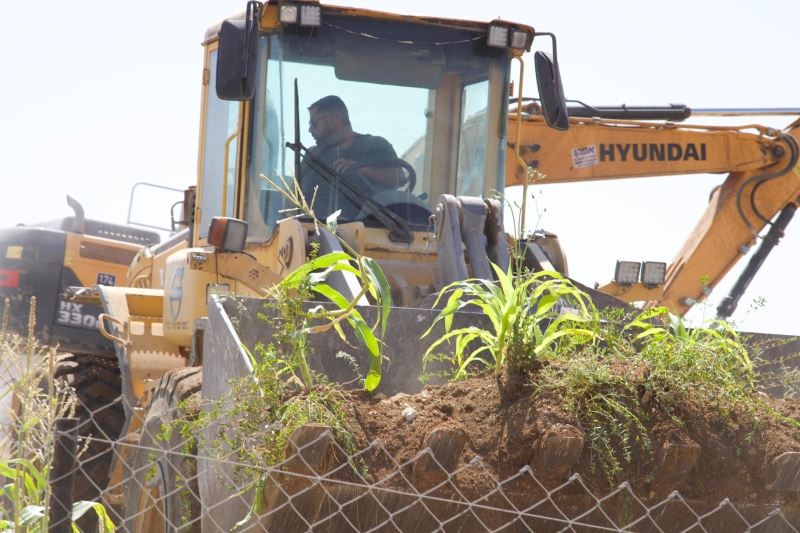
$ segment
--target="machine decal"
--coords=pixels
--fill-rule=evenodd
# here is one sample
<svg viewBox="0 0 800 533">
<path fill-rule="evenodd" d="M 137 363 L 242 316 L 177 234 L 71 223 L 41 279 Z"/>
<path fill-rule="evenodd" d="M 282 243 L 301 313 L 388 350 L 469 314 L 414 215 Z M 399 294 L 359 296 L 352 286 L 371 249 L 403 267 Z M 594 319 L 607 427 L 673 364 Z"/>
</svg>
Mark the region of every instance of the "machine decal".
<svg viewBox="0 0 800 533">
<path fill-rule="evenodd" d="M 16 288 L 19 286 L 20 272 L 15 270 L 0 269 L 0 288 Z"/>
<path fill-rule="evenodd" d="M 176 268 L 169 287 L 168 293 L 170 317 L 173 321 L 177 321 L 181 309 L 182 299 L 182 289 L 184 274 L 184 267 L 182 266 Z"/>
<path fill-rule="evenodd" d="M 97 312 L 92 313 L 90 309 L 84 309 L 84 304 L 80 304 L 72 302 L 59 301 L 59 311 L 55 322 L 62 325 L 80 327 L 90 329 L 96 329 L 97 325 Z"/>
<path fill-rule="evenodd" d="M 116 276 L 114 275 L 102 273 L 98 273 L 97 278 L 97 284 L 107 286 L 115 286 L 116 282 Z"/>
<path fill-rule="evenodd" d="M 284 245 L 279 249 L 278 254 L 278 261 L 281 267 L 279 273 L 283 273 L 289 266 L 291 262 L 293 254 L 293 238 L 289 237 Z"/>
<path fill-rule="evenodd" d="M 571 150 L 572 154 L 573 166 L 575 168 L 584 168 L 596 165 L 598 164 L 597 150 L 596 145 L 590 145 L 590 146 L 575 148 Z"/>
<path fill-rule="evenodd" d="M 6 259 L 21 259 L 23 255 L 23 247 L 15 245 L 13 246 L 8 246 L 6 249 Z"/>
<path fill-rule="evenodd" d="M 707 148 L 706 143 L 697 144 L 693 143 L 682 144 L 678 143 L 666 143 L 604 144 L 600 143 L 600 162 L 618 160 L 623 162 L 628 161 L 629 156 L 636 161 L 707 161 Z"/>
</svg>

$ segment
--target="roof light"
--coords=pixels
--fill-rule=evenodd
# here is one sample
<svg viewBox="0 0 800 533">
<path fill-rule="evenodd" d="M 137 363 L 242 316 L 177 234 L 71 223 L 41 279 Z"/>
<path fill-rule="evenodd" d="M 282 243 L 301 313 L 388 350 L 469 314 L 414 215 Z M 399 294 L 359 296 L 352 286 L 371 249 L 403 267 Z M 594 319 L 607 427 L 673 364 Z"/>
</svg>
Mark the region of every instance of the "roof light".
<svg viewBox="0 0 800 533">
<path fill-rule="evenodd" d="M 488 33 L 487 44 L 490 46 L 500 48 L 505 48 L 508 46 L 509 38 L 509 28 L 505 26 L 495 25 L 490 25 Z"/>
<path fill-rule="evenodd" d="M 666 268 L 666 263 L 662 262 L 644 262 L 642 267 L 641 280 L 645 286 L 652 287 L 660 285 L 665 282 Z"/>
<path fill-rule="evenodd" d="M 286 24 L 293 24 L 298 22 L 299 6 L 290 4 L 285 4 L 280 6 L 279 17 L 280 22 Z"/>
<path fill-rule="evenodd" d="M 302 5 L 300 8 L 300 25 L 308 27 L 319 27 L 321 24 L 321 10 L 319 5 Z"/>
<path fill-rule="evenodd" d="M 209 228 L 208 243 L 213 246 L 218 250 L 230 252 L 241 252 L 244 248 L 247 236 L 248 224 L 244 221 L 233 218 L 223 217 L 213 217 Z"/>
<path fill-rule="evenodd" d="M 617 261 L 614 276 L 614 281 L 620 285 L 633 285 L 638 283 L 641 266 L 641 262 L 621 261 Z"/>
<path fill-rule="evenodd" d="M 511 36 L 510 43 L 510 47 L 514 49 L 523 50 L 528 49 L 532 40 L 531 35 L 527 32 L 523 30 L 513 30 Z"/>
</svg>

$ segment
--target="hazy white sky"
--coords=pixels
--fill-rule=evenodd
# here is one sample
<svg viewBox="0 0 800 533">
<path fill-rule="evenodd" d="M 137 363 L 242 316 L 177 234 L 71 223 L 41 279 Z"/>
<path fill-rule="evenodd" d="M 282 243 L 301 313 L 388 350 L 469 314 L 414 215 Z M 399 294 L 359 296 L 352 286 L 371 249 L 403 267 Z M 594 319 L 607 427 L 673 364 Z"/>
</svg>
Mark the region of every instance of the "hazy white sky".
<svg viewBox="0 0 800 533">
<path fill-rule="evenodd" d="M 142 0 L 126 3 L 93 1 L 36 3 L 1 0 L 0 18 L 5 24 L 0 36 L 0 227 L 61 217 L 70 214 L 64 198 L 68 193 L 82 202 L 89 217 L 124 223 L 132 184 L 145 180 L 182 189 L 195 182 L 202 61 L 201 43 L 206 27 L 245 8 L 245 0 Z M 684 103 L 693 107 L 800 107 L 795 37 L 800 4 L 794 1 L 696 1 L 646 2 L 631 0 L 453 2 L 438 0 L 355 0 L 349 4 L 387 11 L 483 20 L 499 18 L 521 22 L 558 35 L 560 65 L 566 95 L 598 105 Z M 560 235 L 569 257 L 572 276 L 585 283 L 605 282 L 612 276 L 615 259 L 671 260 L 706 205 L 709 192 L 724 176 L 699 175 L 542 188 L 536 195 L 543 227 Z M 800 284 L 794 265 L 800 254 L 800 222 L 795 221 L 741 302 L 737 318 L 744 329 L 800 334 L 794 302 L 800 294 Z M 793 120 L 789 117 L 732 120 L 736 123 L 758 122 L 782 128 Z M 737 272 L 716 289 L 705 315 L 712 316 L 718 298 L 726 293 Z M 757 296 L 767 300 L 765 309 L 746 317 L 748 305 Z M 157 212 L 152 219 L 168 220 L 167 212 Z"/>
</svg>

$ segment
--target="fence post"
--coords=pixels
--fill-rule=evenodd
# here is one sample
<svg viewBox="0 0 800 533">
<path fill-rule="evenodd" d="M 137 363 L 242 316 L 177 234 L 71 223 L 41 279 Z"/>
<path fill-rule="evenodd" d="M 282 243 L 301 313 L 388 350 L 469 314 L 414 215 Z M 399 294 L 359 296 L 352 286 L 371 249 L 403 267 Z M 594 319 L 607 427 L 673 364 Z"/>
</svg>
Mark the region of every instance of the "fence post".
<svg viewBox="0 0 800 533">
<path fill-rule="evenodd" d="M 51 489 L 51 495 L 50 508 L 46 511 L 49 513 L 48 528 L 48 533 L 71 533 L 71 519 L 73 484 L 77 463 L 76 457 L 77 451 L 77 436 L 78 418 L 57 418 L 55 422 L 55 435 L 52 467 L 50 471 L 49 481 Z"/>
</svg>

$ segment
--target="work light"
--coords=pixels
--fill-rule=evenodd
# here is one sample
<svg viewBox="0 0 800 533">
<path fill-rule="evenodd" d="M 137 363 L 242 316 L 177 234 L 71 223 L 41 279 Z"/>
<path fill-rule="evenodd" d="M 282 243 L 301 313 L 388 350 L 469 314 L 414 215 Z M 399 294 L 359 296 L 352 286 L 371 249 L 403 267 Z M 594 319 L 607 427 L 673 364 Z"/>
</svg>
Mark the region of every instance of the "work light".
<svg viewBox="0 0 800 533">
<path fill-rule="evenodd" d="M 666 267 L 666 263 L 662 262 L 644 262 L 642 267 L 641 280 L 644 285 L 650 287 L 661 285 L 665 282 Z"/>
<path fill-rule="evenodd" d="M 620 285 L 633 285 L 638 283 L 641 266 L 641 262 L 623 261 L 617 261 L 614 276 L 614 281 Z"/>
<path fill-rule="evenodd" d="M 490 46 L 500 48 L 505 48 L 508 46 L 509 34 L 509 28 L 505 26 L 495 25 L 490 25 L 488 33 L 487 44 Z"/>
<path fill-rule="evenodd" d="M 280 22 L 286 24 L 292 24 L 297 23 L 298 19 L 299 11 L 299 6 L 291 4 L 285 4 L 280 6 L 279 17 Z"/>
<path fill-rule="evenodd" d="M 302 5 L 300 8 L 300 25 L 308 27 L 319 27 L 321 24 L 321 9 L 319 5 Z"/>
<path fill-rule="evenodd" d="M 511 36 L 510 43 L 510 47 L 514 49 L 520 50 L 524 50 L 528 48 L 530 44 L 531 39 L 531 35 L 527 32 L 522 30 L 513 30 Z"/>
<path fill-rule="evenodd" d="M 213 217 L 209 228 L 208 243 L 219 250 L 229 252 L 241 252 L 244 248 L 246 240 L 248 228 L 248 224 L 244 221 L 238 219 L 226 217 Z"/>
</svg>

